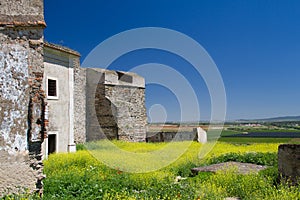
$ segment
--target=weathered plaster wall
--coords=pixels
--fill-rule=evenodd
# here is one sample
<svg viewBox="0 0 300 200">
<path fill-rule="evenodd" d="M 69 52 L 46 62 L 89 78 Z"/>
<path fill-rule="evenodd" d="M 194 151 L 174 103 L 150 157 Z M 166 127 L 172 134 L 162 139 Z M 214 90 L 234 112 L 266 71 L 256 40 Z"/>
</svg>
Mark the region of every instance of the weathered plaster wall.
<svg viewBox="0 0 300 200">
<path fill-rule="evenodd" d="M 6 151 L 11 154 L 15 153 L 15 148 L 21 151 L 25 151 L 27 147 L 27 119 L 29 100 L 29 89 L 28 80 L 29 76 L 28 67 L 28 53 L 26 47 L 17 43 L 11 45 L 6 43 L 4 37 L 0 35 L 2 45 L 0 47 L 0 69 L 1 67 L 0 76 L 1 81 L 0 84 L 1 97 L 0 120 L 0 150 Z M 9 134 L 14 131 L 17 134 Z"/>
<path fill-rule="evenodd" d="M 14 171 L 17 173 L 7 173 L 6 177 L 0 184 L 0 190 L 2 193 L 7 186 L 11 187 L 13 191 L 18 186 L 33 189 L 37 186 L 31 182 L 24 181 L 24 184 L 18 185 L 21 183 L 10 176 L 17 176 L 21 179 L 28 180 L 29 176 L 39 182 L 37 187 L 41 187 L 42 174 L 40 152 L 41 154 L 40 144 L 44 137 L 45 127 L 43 121 L 43 110 L 45 105 L 44 98 L 44 94 L 41 85 L 43 74 L 43 59 L 42 55 L 43 43 L 43 29 L 19 28 L 4 28 L 0 33 L 0 70 L 0 99 L 1 103 L 0 118 L 0 157 L 10 160 L 11 165 L 1 161 L 0 167 L 4 172 Z M 19 172 L 18 166 L 24 166 L 23 171 Z M 33 168 L 40 169 L 32 171 Z M 21 160 L 20 156 L 25 156 Z"/>
<path fill-rule="evenodd" d="M 25 187 L 32 190 L 40 190 L 42 187 L 42 180 L 44 177 L 42 173 L 41 146 L 45 133 L 44 114 L 45 103 L 44 98 L 44 93 L 41 87 L 43 76 L 43 31 L 45 24 L 43 17 L 43 0 L 28 1 L 24 0 L 3 0 L 0 4 L 0 90 L 0 100 L 1 104 L 0 113 L 0 170 L 1 174 L 0 189 L 0 195 L 6 193 L 8 188 L 12 192 L 17 192 L 19 187 Z"/>
<path fill-rule="evenodd" d="M 48 113 L 49 119 L 48 134 L 56 134 L 56 152 L 62 152 L 72 151 L 75 149 L 74 142 L 74 74 L 74 69 L 76 65 L 78 65 L 80 55 L 76 52 L 67 48 L 52 44 L 45 43 L 44 52 L 44 64 L 45 68 L 44 73 L 44 87 L 46 92 L 49 114 Z M 57 88 L 57 97 L 48 96 L 48 91 L 47 85 L 48 79 L 56 80 Z M 47 146 L 48 140 L 46 140 L 44 146 L 45 151 L 47 155 Z M 72 145 L 74 148 L 70 149 Z"/>
<path fill-rule="evenodd" d="M 46 85 L 47 78 L 56 78 L 58 83 L 58 99 L 51 99 L 47 98 L 48 107 L 49 111 L 49 125 L 47 131 L 49 133 L 53 132 L 57 133 L 57 152 L 68 152 L 69 131 L 70 127 L 69 120 L 70 116 L 69 115 L 69 101 L 68 74 L 68 68 L 58 65 L 50 63 L 45 63 L 45 76 L 44 80 Z"/>
<path fill-rule="evenodd" d="M 19 192 L 19 189 L 15 187 L 21 187 L 21 192 L 23 189 L 22 187 L 32 189 L 34 189 L 37 182 L 37 177 L 39 176 L 36 170 L 29 166 L 31 165 L 31 164 L 29 155 L 27 151 L 17 152 L 12 155 L 5 151 L 1 151 L 0 156 L 0 163 L 1 161 L 0 170 L 0 175 L 1 179 L 0 188 L 0 198 L 2 197 L 1 196 L 7 193 L 14 192 Z M 42 167 L 42 165 L 39 166 Z"/>
</svg>

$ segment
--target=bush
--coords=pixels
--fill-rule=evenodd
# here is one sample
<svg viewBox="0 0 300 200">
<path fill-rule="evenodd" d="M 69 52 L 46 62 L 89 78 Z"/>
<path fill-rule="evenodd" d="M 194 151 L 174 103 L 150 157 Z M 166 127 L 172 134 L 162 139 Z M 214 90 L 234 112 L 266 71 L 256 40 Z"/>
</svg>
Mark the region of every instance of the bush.
<svg viewBox="0 0 300 200">
<path fill-rule="evenodd" d="M 2 197 L 0 195 L 0 199 L 5 200 L 37 200 L 42 199 L 38 196 L 40 195 L 35 194 L 25 193 L 21 193 L 19 194 L 14 194 L 6 195 Z"/>
<path fill-rule="evenodd" d="M 76 144 L 76 150 L 78 151 L 83 150 L 87 150 L 84 144 Z"/>
</svg>

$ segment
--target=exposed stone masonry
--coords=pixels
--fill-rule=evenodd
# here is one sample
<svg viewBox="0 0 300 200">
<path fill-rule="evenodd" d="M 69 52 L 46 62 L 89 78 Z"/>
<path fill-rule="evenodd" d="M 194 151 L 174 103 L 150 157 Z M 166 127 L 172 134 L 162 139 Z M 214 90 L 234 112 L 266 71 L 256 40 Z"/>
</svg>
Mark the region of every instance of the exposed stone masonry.
<svg viewBox="0 0 300 200">
<path fill-rule="evenodd" d="M 0 5 L 0 25 L 11 26 L 22 26 L 26 27 L 39 26 L 45 26 L 43 11 L 43 1 L 41 0 L 1 0 Z"/>
<path fill-rule="evenodd" d="M 146 137 L 146 126 L 147 120 L 145 104 L 145 84 L 143 78 L 133 73 L 118 72 L 114 71 L 99 69 L 90 69 L 86 69 L 86 89 L 87 127 L 86 136 L 87 141 L 103 139 L 105 138 L 112 139 L 118 139 L 128 141 L 145 141 Z M 125 76 L 126 80 L 121 78 Z"/>
<path fill-rule="evenodd" d="M 84 68 L 80 68 L 80 64 L 79 59 L 78 60 L 74 60 L 74 139 L 75 143 L 84 143 L 86 140 L 86 71 Z"/>
<path fill-rule="evenodd" d="M 299 185 L 300 183 L 300 144 L 283 144 L 278 147 L 278 163 L 279 179 L 284 182 L 288 182 L 291 185 Z"/>
<path fill-rule="evenodd" d="M 145 89 L 143 88 L 129 86 L 125 86 L 105 85 L 105 95 L 112 103 L 116 107 L 116 111 L 111 105 L 110 107 L 114 112 L 116 123 L 118 127 L 118 139 L 128 141 L 139 141 L 137 142 L 145 141 L 146 137 L 146 123 L 147 115 L 146 117 L 145 98 Z"/>
</svg>

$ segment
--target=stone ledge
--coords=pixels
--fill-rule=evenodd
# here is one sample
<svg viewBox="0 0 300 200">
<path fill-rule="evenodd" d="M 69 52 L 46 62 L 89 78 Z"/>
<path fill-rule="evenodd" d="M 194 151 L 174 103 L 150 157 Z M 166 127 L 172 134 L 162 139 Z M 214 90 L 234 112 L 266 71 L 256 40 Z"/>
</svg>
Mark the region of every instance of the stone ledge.
<svg viewBox="0 0 300 200">
<path fill-rule="evenodd" d="M 237 169 L 237 173 L 241 174 L 258 173 L 258 172 L 267 168 L 269 167 L 265 166 L 248 163 L 232 162 L 226 162 L 224 163 L 214 164 L 212 165 L 195 168 L 192 168 L 191 170 L 193 174 L 193 175 L 197 175 L 200 172 L 211 172 L 215 173 L 220 170 L 226 170 L 231 168 L 235 168 Z"/>
<path fill-rule="evenodd" d="M 100 82 L 98 82 L 108 86 L 113 86 L 134 87 L 142 89 L 145 88 L 145 79 L 141 76 L 137 74 L 132 72 L 116 71 L 106 69 L 98 68 L 88 68 L 89 71 L 94 71 L 102 74 L 99 78 Z M 123 76 L 126 77 L 130 78 L 130 81 L 126 81 L 122 78 Z"/>
<path fill-rule="evenodd" d="M 42 16 L 30 15 L 25 15 L 27 16 L 21 15 L 10 16 L 8 15 L 0 14 L 0 26 L 14 27 L 23 26 L 21 27 L 35 26 L 46 27 L 46 24 L 43 17 Z"/>
</svg>

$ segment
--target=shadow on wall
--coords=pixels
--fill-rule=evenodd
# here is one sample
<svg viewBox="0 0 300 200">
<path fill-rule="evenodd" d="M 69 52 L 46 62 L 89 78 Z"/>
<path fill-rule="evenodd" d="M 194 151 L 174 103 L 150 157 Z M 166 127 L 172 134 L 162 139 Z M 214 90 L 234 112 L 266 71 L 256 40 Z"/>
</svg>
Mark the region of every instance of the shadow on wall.
<svg viewBox="0 0 300 200">
<path fill-rule="evenodd" d="M 100 127 L 100 132 L 99 134 L 105 137 L 110 140 L 115 140 L 113 139 L 119 140 L 118 135 L 117 114 L 117 107 L 107 98 L 103 95 L 99 96 L 101 97 L 95 98 L 95 108 L 97 117 Z M 97 93 L 102 91 L 103 89 L 104 91 L 104 85 L 99 84 L 97 88 Z M 98 138 L 101 139 L 103 138 Z"/>
<path fill-rule="evenodd" d="M 87 91 L 86 95 L 87 103 L 86 101 L 87 107 L 87 113 L 86 111 L 87 117 L 87 142 L 92 141 L 104 139 L 110 139 L 108 140 L 118 139 L 118 134 L 117 115 L 118 111 L 116 106 L 106 97 L 105 90 L 105 86 L 103 83 L 105 78 L 105 74 L 101 71 L 91 69 L 87 69 L 86 74 L 87 72 Z"/>
<path fill-rule="evenodd" d="M 118 72 L 104 69 L 94 68 L 86 68 L 86 136 L 87 142 L 96 140 L 107 139 L 111 140 L 115 139 L 136 142 L 144 142 L 146 138 L 146 127 L 147 120 L 145 104 L 145 83 L 144 79 L 136 74 L 127 72 Z"/>
</svg>

